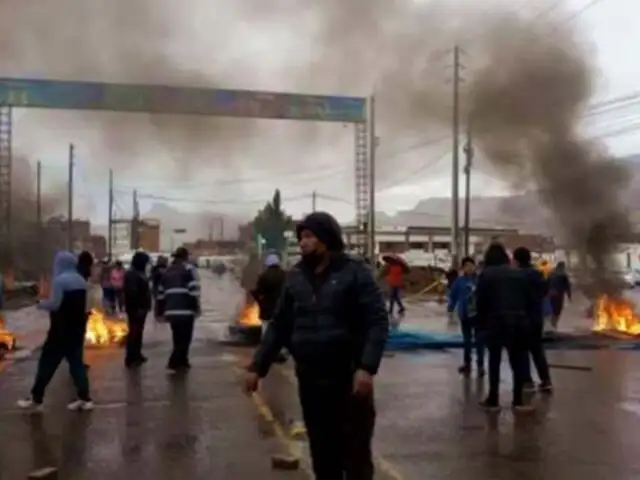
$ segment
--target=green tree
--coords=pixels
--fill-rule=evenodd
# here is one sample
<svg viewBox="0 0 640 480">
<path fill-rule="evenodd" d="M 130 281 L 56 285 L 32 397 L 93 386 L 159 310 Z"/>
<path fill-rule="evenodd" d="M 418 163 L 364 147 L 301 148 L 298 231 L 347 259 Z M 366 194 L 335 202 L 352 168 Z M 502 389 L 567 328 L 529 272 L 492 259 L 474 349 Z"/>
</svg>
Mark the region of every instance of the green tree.
<svg viewBox="0 0 640 480">
<path fill-rule="evenodd" d="M 263 249 L 267 250 L 273 250 L 279 252 L 284 251 L 286 245 L 285 232 L 292 227 L 293 223 L 292 218 L 282 209 L 281 194 L 280 190 L 276 189 L 271 201 L 266 203 L 264 207 L 258 212 L 252 223 L 254 234 L 259 235 L 264 239 Z"/>
</svg>

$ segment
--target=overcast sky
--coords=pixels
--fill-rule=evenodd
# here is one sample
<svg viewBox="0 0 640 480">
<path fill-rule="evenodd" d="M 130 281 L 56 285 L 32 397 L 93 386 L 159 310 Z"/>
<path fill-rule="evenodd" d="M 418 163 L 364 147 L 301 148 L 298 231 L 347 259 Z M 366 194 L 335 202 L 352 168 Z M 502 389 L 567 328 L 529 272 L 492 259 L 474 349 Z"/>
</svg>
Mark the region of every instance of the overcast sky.
<svg viewBox="0 0 640 480">
<path fill-rule="evenodd" d="M 311 209 L 311 191 L 318 191 L 317 208 L 330 210 L 346 221 L 353 215 L 353 126 L 326 124 L 311 127 L 305 122 L 224 120 L 223 126 L 199 119 L 175 126 L 182 133 L 171 136 L 173 119 L 161 119 L 161 126 L 150 124 L 145 116 L 32 110 L 16 112 L 13 150 L 44 163 L 45 184 L 65 182 L 68 142 L 76 144 L 77 212 L 100 222 L 106 218 L 107 170 L 114 166 L 117 207 L 122 214 L 130 214 L 131 189 L 140 190 L 143 212 L 158 201 L 186 210 L 209 209 L 226 213 L 254 211 L 268 198 L 275 187 L 282 189 L 286 208 L 296 216 Z M 315 50 L 304 28 L 283 28 L 284 20 L 271 18 L 263 11 L 260 24 L 242 20 L 249 10 L 235 9 L 231 0 L 185 2 L 175 14 L 176 3 L 162 0 L 152 3 L 160 11 L 172 12 L 171 22 L 164 21 L 165 30 L 144 31 L 134 38 L 147 13 L 133 9 L 125 20 L 116 19 L 119 32 L 100 32 L 101 20 L 90 21 L 106 12 L 108 2 L 95 2 L 96 8 L 83 7 L 81 0 L 51 0 L 38 6 L 38 13 L 23 0 L 4 0 L 0 5 L 0 31 L 6 30 L 9 21 L 17 33 L 9 40 L 8 33 L 0 33 L 0 48 L 10 42 L 14 52 L 39 52 L 26 58 L 10 58 L 8 73 L 13 76 L 115 81 L 140 81 L 139 69 L 146 69 L 144 81 L 153 82 L 158 67 L 142 54 L 153 50 L 154 35 L 161 36 L 159 65 L 167 59 L 179 66 L 169 76 L 163 69 L 158 80 L 175 84 L 214 84 L 230 88 L 274 90 L 300 89 L 304 83 L 283 74 L 295 66 L 300 72 Z M 395 130 L 382 109 L 379 114 L 381 124 L 379 156 L 381 176 L 378 181 L 378 207 L 388 211 L 412 207 L 420 198 L 450 194 L 450 139 L 431 141 L 447 135 L 445 130 L 413 124 L 412 129 Z M 631 52 L 640 41 L 640 6 L 636 0 L 601 0 L 575 18 L 592 44 L 600 73 L 594 101 L 630 95 L 639 90 L 640 64 Z M 635 102 L 627 108 L 616 108 L 590 117 L 584 127 L 593 134 L 603 136 L 614 154 L 625 155 L 640 152 L 640 137 L 632 130 L 637 108 Z M 510 190 L 489 167 L 481 165 L 473 178 L 474 194 L 504 194 Z M 322 75 L 308 83 L 310 93 L 340 94 L 331 75 L 332 64 L 324 55 L 319 61 L 328 61 Z M 345 94 L 366 95 L 373 87 L 373 80 L 356 81 Z M 541 11 L 556 3 L 513 2 L 511 7 Z M 562 15 L 581 11 L 592 0 L 569 0 Z M 446 85 L 448 60 L 441 60 L 442 83 Z M 58 18 L 61 14 L 71 18 L 75 25 Z M 183 200 L 151 199 L 149 195 Z M 119 129 L 127 121 L 126 136 Z M 42 26 L 42 36 L 31 34 Z M 142 53 L 136 66 L 137 47 Z M 49 22 L 47 8 L 55 18 Z M 462 47 L 473 53 L 473 45 Z"/>
</svg>

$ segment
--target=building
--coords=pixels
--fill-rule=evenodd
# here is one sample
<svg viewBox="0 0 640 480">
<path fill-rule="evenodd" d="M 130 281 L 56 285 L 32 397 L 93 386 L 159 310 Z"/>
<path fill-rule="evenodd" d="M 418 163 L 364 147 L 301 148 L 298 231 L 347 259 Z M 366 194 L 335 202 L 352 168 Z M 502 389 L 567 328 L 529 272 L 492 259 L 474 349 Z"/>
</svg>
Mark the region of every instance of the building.
<svg viewBox="0 0 640 480">
<path fill-rule="evenodd" d="M 66 218 L 60 216 L 48 218 L 44 224 L 44 236 L 47 240 L 48 247 L 53 251 L 68 249 L 68 236 L 69 224 Z M 91 222 L 88 220 L 72 220 L 72 245 L 71 247 L 74 252 L 79 252 L 83 250 L 91 250 L 92 246 L 91 233 Z"/>
<path fill-rule="evenodd" d="M 239 240 L 215 240 L 199 239 L 194 242 L 187 242 L 182 245 L 190 252 L 193 257 L 200 257 L 224 255 L 231 255 L 236 254 L 245 248 L 245 243 Z"/>
<path fill-rule="evenodd" d="M 147 252 L 160 252 L 161 232 L 161 223 L 159 219 L 141 219 L 138 223 L 138 246 L 134 245 L 132 240 L 131 249 L 134 250 L 139 248 Z"/>
</svg>

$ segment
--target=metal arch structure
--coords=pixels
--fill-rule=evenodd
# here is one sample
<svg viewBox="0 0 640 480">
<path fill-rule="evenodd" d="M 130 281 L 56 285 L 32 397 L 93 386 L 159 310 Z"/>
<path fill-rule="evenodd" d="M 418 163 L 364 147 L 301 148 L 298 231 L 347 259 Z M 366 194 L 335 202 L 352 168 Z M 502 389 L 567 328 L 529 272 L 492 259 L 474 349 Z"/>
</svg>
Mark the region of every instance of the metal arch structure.
<svg viewBox="0 0 640 480">
<path fill-rule="evenodd" d="M 10 243 L 11 207 L 11 170 L 12 160 L 11 147 L 12 125 L 11 112 L 13 107 L 76 110 L 88 110 L 214 116 L 222 117 L 280 119 L 351 123 L 355 125 L 355 210 L 358 229 L 358 243 L 367 259 L 374 256 L 374 163 L 373 158 L 375 138 L 373 116 L 373 98 L 342 96 L 295 94 L 278 92 L 180 87 L 161 85 L 146 85 L 11 78 L 0 78 L 0 238 L 0 242 Z"/>
</svg>

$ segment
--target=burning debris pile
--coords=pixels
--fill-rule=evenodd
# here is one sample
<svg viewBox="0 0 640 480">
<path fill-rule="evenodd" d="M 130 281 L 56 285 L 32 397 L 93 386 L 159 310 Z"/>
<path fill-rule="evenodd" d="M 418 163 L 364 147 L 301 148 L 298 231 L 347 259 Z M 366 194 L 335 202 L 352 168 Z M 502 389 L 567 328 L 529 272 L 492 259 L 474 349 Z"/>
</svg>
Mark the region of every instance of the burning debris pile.
<svg viewBox="0 0 640 480">
<path fill-rule="evenodd" d="M 602 295 L 597 300 L 593 308 L 594 324 L 593 330 L 597 332 L 610 333 L 612 332 L 625 334 L 633 336 L 640 336 L 640 316 L 636 313 L 634 303 L 627 299 L 617 296 Z"/>
<path fill-rule="evenodd" d="M 13 333 L 6 329 L 4 317 L 0 313 L 0 352 L 2 353 L 16 349 L 16 338 Z"/>
<path fill-rule="evenodd" d="M 125 340 L 128 333 L 128 327 L 126 318 L 122 317 L 109 317 L 95 309 L 92 310 L 87 323 L 87 330 L 85 336 L 85 344 L 88 346 L 105 346 L 121 344 Z"/>
</svg>

